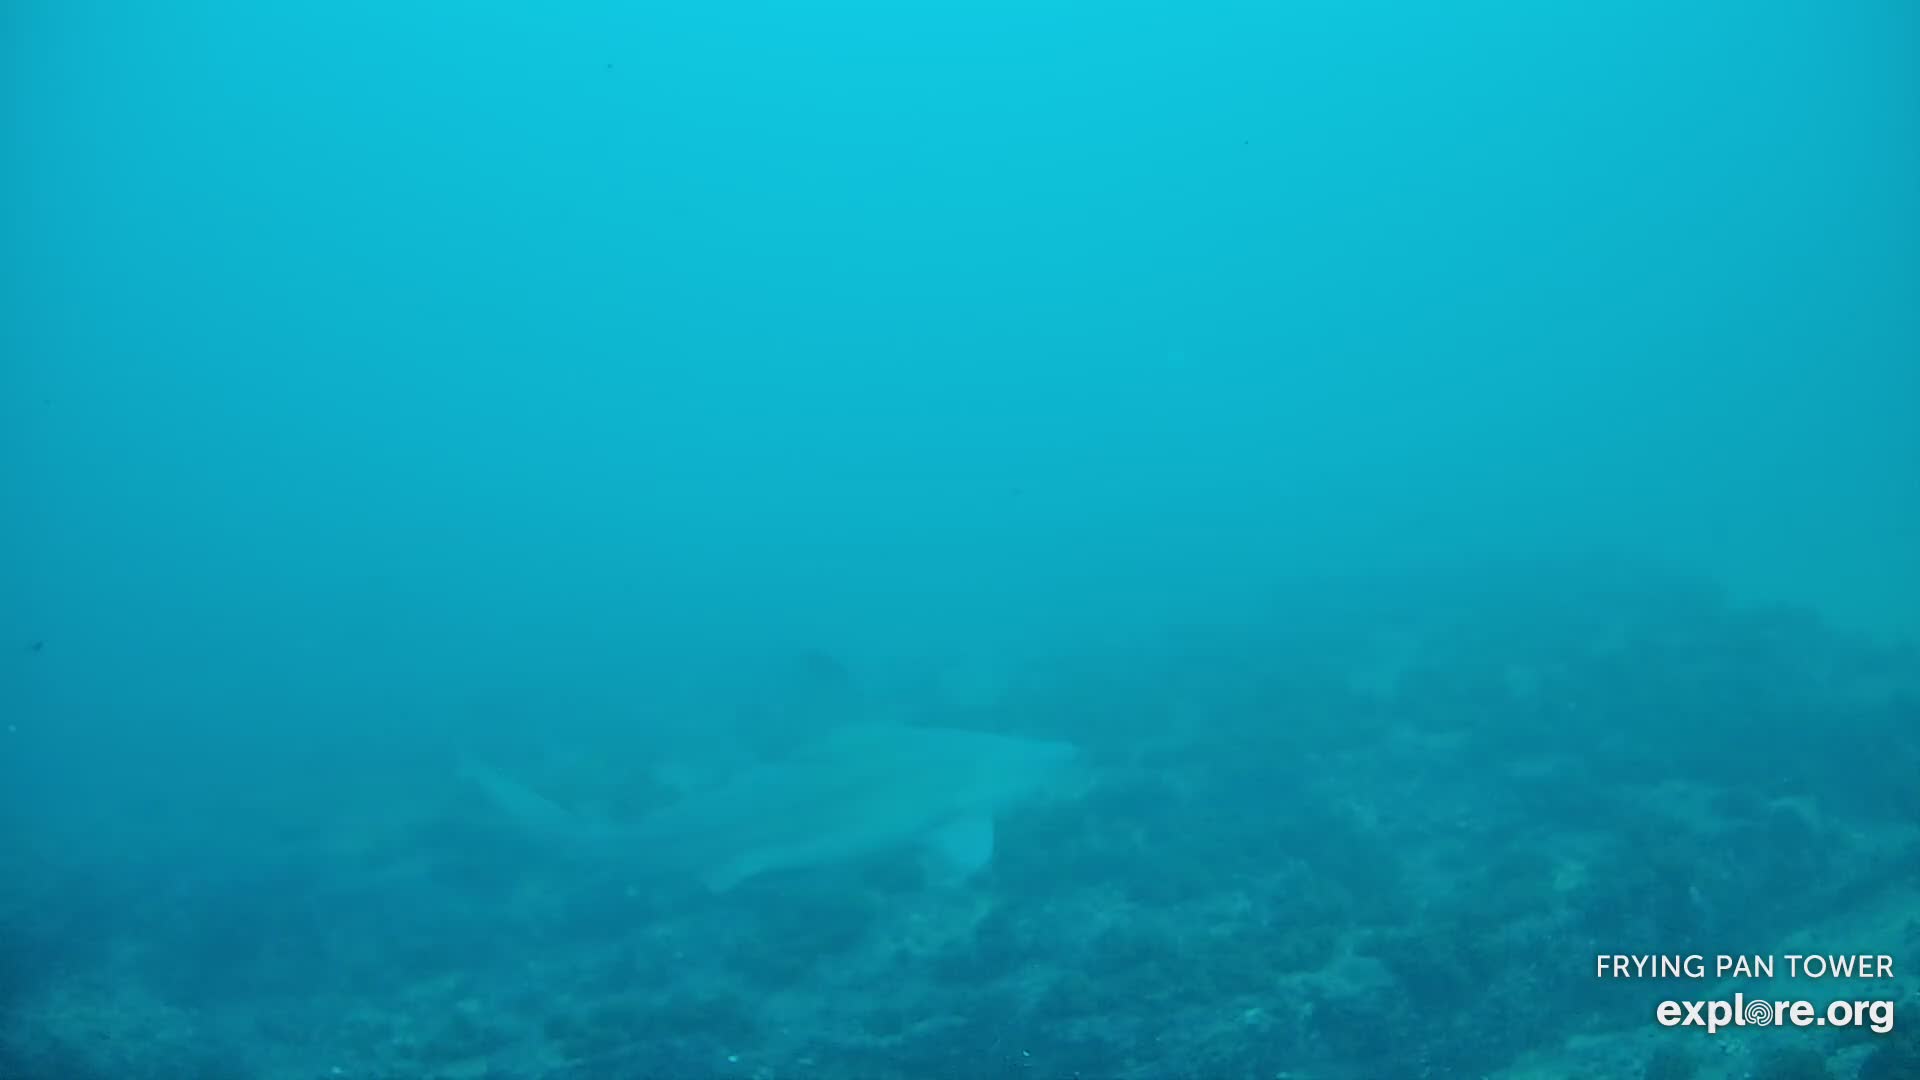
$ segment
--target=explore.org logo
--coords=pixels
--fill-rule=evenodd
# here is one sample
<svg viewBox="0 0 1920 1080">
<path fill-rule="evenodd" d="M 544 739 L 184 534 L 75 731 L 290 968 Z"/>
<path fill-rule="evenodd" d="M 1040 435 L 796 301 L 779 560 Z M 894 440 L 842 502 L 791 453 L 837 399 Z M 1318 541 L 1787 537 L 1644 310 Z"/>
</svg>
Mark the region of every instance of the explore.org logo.
<svg viewBox="0 0 1920 1080">
<path fill-rule="evenodd" d="M 1894 1021 L 1894 1003 L 1890 1000 L 1855 1001 L 1833 1000 L 1822 1010 L 1807 1000 L 1775 1001 L 1760 999 L 1747 1000 L 1743 993 L 1735 993 L 1731 1000 L 1685 1001 L 1666 1000 L 1655 1009 L 1656 1020 L 1665 1027 L 1702 1026 L 1709 1035 L 1728 1027 L 1791 1025 L 1801 1027 L 1864 1027 L 1878 1035 L 1892 1031 Z"/>
<path fill-rule="evenodd" d="M 1772 1026 L 1862 1028 L 1881 1035 L 1894 1029 L 1895 1002 L 1892 997 L 1862 1000 L 1843 996 L 1847 989 L 1831 984 L 1844 982 L 1849 989 L 1864 983 L 1876 991 L 1893 989 L 1894 961 L 1888 954 L 1790 954 L 1777 957 L 1764 954 L 1739 954 L 1714 956 L 1662 954 L 1642 955 L 1601 954 L 1596 957 L 1595 974 L 1602 979 L 1693 979 L 1752 980 L 1788 979 L 1827 982 L 1834 995 L 1823 1007 L 1805 999 L 1748 998 L 1744 993 L 1697 1000 L 1662 1000 L 1655 1008 L 1655 1019 L 1664 1027 L 1700 1027 L 1710 1034 L 1732 1027 L 1768 1027 Z"/>
</svg>

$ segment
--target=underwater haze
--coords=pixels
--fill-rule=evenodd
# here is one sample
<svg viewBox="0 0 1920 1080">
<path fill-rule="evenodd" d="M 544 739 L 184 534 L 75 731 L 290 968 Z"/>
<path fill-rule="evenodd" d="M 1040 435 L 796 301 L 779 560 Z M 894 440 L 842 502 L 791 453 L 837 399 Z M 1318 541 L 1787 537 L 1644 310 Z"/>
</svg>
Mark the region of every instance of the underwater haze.
<svg viewBox="0 0 1920 1080">
<path fill-rule="evenodd" d="M 1683 4 L 1387 3 L 445 3 L 15 0 L 0 10 L 0 1074 L 0 1080 L 621 1080 L 1633 1078 L 1899 1080 L 1920 1072 L 1920 600 L 1920 10 L 1898 0 Z M 1659 1007 L 1734 997 L 1811 1001 L 1827 1024 L 1663 1025 Z M 1790 970 L 1806 954 L 1876 957 L 1861 978 Z M 1779 957 L 1778 970 L 1713 970 L 1718 956 Z M 1647 974 L 1606 957 L 1701 958 Z"/>
</svg>

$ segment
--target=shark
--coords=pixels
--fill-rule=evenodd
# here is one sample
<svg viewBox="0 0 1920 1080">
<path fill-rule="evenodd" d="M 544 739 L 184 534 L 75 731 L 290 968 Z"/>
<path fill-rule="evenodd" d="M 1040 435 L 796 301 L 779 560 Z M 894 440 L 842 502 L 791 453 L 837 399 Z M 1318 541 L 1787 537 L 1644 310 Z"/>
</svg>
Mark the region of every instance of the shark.
<svg viewBox="0 0 1920 1080">
<path fill-rule="evenodd" d="M 696 880 L 713 893 L 724 893 L 763 875 L 846 863 L 888 853 L 921 852 L 931 880 L 942 883 L 963 882 L 991 863 L 996 841 L 996 820 L 1012 808 L 1035 799 L 1072 794 L 1084 779 L 1081 753 L 1075 744 L 953 728 L 884 724 L 859 724 L 834 728 L 776 761 L 752 766 L 715 785 L 689 794 L 633 822 L 615 823 L 585 818 L 487 767 L 468 761 L 461 770 L 497 810 L 525 832 L 542 841 L 640 872 L 646 877 Z"/>
</svg>

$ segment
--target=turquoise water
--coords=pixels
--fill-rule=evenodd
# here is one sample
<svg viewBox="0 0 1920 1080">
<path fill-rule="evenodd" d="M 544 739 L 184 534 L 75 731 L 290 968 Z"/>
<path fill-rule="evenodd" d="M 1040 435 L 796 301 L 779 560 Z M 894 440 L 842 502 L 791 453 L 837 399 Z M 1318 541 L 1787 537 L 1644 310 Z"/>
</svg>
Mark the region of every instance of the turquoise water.
<svg viewBox="0 0 1920 1080">
<path fill-rule="evenodd" d="M 1920 21 L 1909 4 L 772 4 L 15 3 L 0 25 L 0 1077 L 892 1078 L 1915 1077 L 1920 1049 L 1904 1029 L 1661 1027 L 1657 1005 L 1732 995 L 1916 1004 L 1920 869 Z M 1599 977 L 1599 955 L 1890 955 L 1887 979 Z M 991 733 L 954 751 L 847 750 L 869 724 Z M 1071 770 L 1033 747 L 1077 747 Z"/>
</svg>

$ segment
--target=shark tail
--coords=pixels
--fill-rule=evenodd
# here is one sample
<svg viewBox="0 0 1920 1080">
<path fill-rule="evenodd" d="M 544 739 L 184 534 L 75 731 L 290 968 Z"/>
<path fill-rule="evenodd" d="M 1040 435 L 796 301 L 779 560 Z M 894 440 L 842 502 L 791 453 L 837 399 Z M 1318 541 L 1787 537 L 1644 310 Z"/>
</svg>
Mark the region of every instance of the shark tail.
<svg viewBox="0 0 1920 1080">
<path fill-rule="evenodd" d="M 590 824 L 572 811 L 530 787 L 498 771 L 470 754 L 461 753 L 456 768 L 457 776 L 481 793 L 492 808 L 511 822 L 515 828 L 537 841 L 556 846 L 574 846 L 586 840 L 595 831 Z"/>
</svg>

